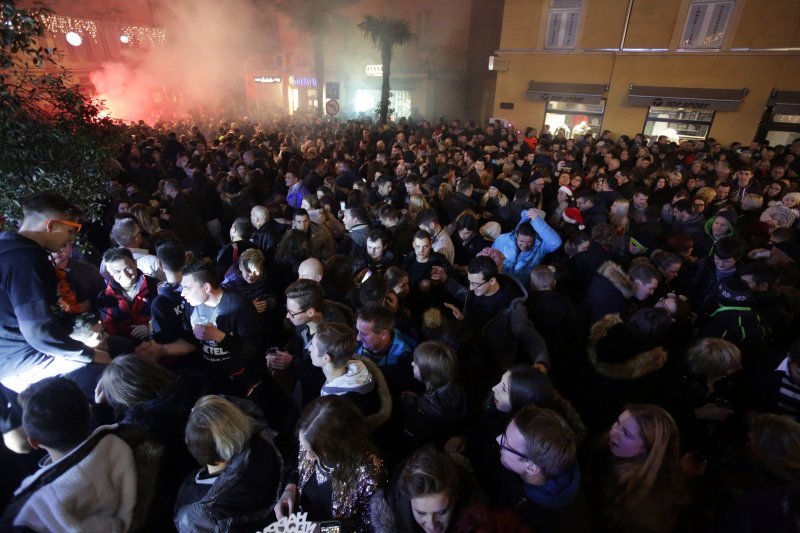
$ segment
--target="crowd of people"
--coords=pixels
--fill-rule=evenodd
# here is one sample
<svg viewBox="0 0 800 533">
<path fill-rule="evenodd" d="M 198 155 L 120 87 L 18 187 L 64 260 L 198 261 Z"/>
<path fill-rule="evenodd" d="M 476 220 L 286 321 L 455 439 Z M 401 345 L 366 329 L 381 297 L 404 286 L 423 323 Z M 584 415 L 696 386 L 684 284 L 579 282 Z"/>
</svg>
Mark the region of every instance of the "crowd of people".
<svg viewBox="0 0 800 533">
<path fill-rule="evenodd" d="M 800 138 L 788 146 L 716 142 L 591 133 L 570 139 L 529 128 L 522 133 L 495 123 L 406 121 L 379 125 L 363 120 L 327 121 L 296 117 L 237 123 L 198 119 L 129 127 L 104 219 L 92 222 L 54 190 L 21 200 L 24 217 L 18 229 L 0 234 L 0 423 L 17 490 L 9 498 L 0 529 L 47 531 L 255 531 L 298 511 L 333 532 L 537 532 L 800 531 L 800 322 L 800 181 Z"/>
</svg>

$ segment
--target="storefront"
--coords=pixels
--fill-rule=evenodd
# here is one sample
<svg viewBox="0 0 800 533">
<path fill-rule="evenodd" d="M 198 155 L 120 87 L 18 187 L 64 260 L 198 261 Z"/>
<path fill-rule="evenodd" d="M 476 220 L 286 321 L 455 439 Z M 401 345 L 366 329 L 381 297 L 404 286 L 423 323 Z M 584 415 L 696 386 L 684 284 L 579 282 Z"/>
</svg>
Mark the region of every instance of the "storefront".
<svg viewBox="0 0 800 533">
<path fill-rule="evenodd" d="M 766 140 L 773 146 L 791 144 L 793 140 L 800 138 L 800 92 L 792 91 L 774 91 L 767 106 L 772 108 L 761 130 L 766 132 Z"/>
<path fill-rule="evenodd" d="M 705 140 L 708 136 L 717 111 L 736 111 L 747 93 L 746 89 L 702 89 L 671 87 L 637 86 L 632 84 L 629 89 L 628 101 L 630 105 L 648 108 L 643 130 L 646 135 L 656 137 L 663 135 L 676 142 L 683 140 Z"/>
<path fill-rule="evenodd" d="M 246 91 L 248 103 L 253 110 L 258 112 L 284 108 L 283 83 L 282 76 L 271 73 L 252 72 L 247 76 L 246 87 Z"/>
<path fill-rule="evenodd" d="M 293 76 L 288 76 L 288 103 L 289 113 L 292 114 L 299 110 L 305 110 L 316 109 L 318 103 L 317 100 L 317 80 L 315 77 Z"/>
<path fill-rule="evenodd" d="M 530 81 L 526 95 L 528 100 L 546 102 L 544 124 L 549 126 L 551 133 L 563 132 L 568 139 L 590 133 L 598 137 L 602 130 L 602 124 L 605 107 L 605 101 L 602 96 L 607 90 L 607 86 L 598 84 L 575 84 L 540 82 Z"/>
<path fill-rule="evenodd" d="M 382 74 L 383 76 L 382 65 L 378 64 L 365 65 L 365 76 L 357 86 L 352 87 L 354 98 L 352 102 L 352 112 L 356 115 L 372 117 L 376 115 L 381 96 Z M 416 82 L 403 78 L 392 78 L 391 83 L 389 113 L 394 117 L 408 117 L 412 115 L 412 93 L 416 86 Z"/>
</svg>

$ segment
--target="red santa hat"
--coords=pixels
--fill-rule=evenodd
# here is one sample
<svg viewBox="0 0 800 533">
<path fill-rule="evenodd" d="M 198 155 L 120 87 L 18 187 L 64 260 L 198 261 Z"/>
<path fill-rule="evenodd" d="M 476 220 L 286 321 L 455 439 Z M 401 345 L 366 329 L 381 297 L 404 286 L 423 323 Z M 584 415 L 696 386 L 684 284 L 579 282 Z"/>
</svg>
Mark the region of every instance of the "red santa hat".
<svg viewBox="0 0 800 533">
<path fill-rule="evenodd" d="M 581 213 L 578 208 L 573 207 L 569 207 L 563 212 L 562 216 L 565 221 L 571 224 L 577 225 L 580 231 L 585 229 L 584 221 Z"/>
</svg>

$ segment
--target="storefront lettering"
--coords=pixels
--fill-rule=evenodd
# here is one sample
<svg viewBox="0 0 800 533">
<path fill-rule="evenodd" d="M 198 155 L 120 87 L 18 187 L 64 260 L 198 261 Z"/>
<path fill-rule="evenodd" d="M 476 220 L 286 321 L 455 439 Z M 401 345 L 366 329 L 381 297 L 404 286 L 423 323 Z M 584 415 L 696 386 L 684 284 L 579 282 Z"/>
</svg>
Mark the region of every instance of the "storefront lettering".
<svg viewBox="0 0 800 533">
<path fill-rule="evenodd" d="M 316 78 L 310 77 L 301 77 L 289 76 L 288 82 L 290 86 L 299 87 L 317 87 L 317 82 Z"/>
<path fill-rule="evenodd" d="M 277 76 L 259 76 L 254 78 L 254 82 L 257 83 L 281 83 L 282 81 L 281 77 Z"/>
<path fill-rule="evenodd" d="M 365 74 L 368 76 L 383 76 L 383 71 L 382 64 L 370 64 L 365 66 Z"/>
<path fill-rule="evenodd" d="M 651 106 L 653 107 L 676 108 L 685 108 L 699 110 L 711 109 L 711 104 L 698 101 L 682 100 L 665 100 L 658 98 L 652 101 Z"/>
<path fill-rule="evenodd" d="M 542 94 L 541 99 L 543 101 L 567 102 L 568 103 L 580 103 L 584 102 L 585 98 L 584 96 L 561 95 L 555 94 Z"/>
</svg>

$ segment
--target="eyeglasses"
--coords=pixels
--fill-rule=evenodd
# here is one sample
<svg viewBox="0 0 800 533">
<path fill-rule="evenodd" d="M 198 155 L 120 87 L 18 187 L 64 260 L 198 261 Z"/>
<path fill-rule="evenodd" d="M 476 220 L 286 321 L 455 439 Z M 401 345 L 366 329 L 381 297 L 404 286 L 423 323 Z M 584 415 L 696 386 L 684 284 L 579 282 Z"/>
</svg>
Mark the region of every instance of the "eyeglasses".
<svg viewBox="0 0 800 533">
<path fill-rule="evenodd" d="M 486 280 L 486 281 L 479 283 L 470 281 L 469 284 L 469 288 L 476 289 L 481 287 L 490 281 L 491 280 Z"/>
<path fill-rule="evenodd" d="M 295 318 L 298 315 L 306 312 L 308 310 L 301 310 L 297 312 L 294 312 L 294 313 L 288 310 L 288 307 L 287 309 L 287 313 L 291 318 Z"/>
<path fill-rule="evenodd" d="M 79 233 L 82 228 L 82 224 L 70 221 L 58 219 L 49 219 L 44 222 L 48 225 L 52 222 L 56 222 L 70 227 L 75 228 L 75 233 Z"/>
<path fill-rule="evenodd" d="M 529 458 L 524 454 L 506 445 L 507 440 L 505 432 L 500 436 L 499 446 L 501 450 L 505 450 L 525 460 L 529 460 Z"/>
</svg>

